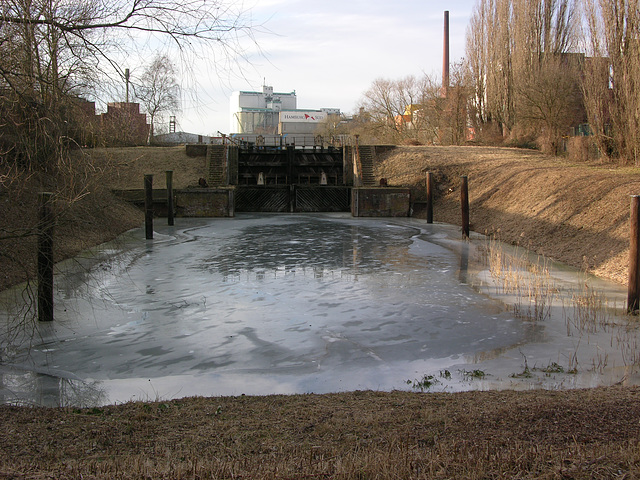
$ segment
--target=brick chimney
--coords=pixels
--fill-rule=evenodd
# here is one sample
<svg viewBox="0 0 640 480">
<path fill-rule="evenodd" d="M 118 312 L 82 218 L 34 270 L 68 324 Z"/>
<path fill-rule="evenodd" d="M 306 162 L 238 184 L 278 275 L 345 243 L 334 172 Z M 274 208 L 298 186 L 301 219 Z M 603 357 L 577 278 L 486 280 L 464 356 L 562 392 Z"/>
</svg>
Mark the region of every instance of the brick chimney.
<svg viewBox="0 0 640 480">
<path fill-rule="evenodd" d="M 444 29 L 443 52 L 443 63 L 442 86 L 442 96 L 446 98 L 448 89 L 450 83 L 449 78 L 449 15 L 449 11 L 444 11 Z"/>
</svg>

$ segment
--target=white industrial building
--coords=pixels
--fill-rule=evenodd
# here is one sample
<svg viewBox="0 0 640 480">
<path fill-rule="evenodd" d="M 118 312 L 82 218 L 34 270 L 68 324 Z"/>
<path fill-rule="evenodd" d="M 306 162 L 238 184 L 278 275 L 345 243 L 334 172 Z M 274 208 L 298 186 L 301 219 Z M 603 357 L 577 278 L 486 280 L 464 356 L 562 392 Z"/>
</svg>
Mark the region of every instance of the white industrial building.
<svg viewBox="0 0 640 480">
<path fill-rule="evenodd" d="M 282 93 L 274 92 L 272 86 L 263 86 L 262 92 L 237 91 L 232 94 L 230 103 L 231 117 L 230 129 L 231 133 L 256 135 L 313 134 L 317 128 L 319 123 L 325 122 L 329 115 L 339 115 L 341 110 L 334 108 L 328 108 L 316 110 L 297 110 L 297 99 L 295 91 L 288 93 Z"/>
</svg>

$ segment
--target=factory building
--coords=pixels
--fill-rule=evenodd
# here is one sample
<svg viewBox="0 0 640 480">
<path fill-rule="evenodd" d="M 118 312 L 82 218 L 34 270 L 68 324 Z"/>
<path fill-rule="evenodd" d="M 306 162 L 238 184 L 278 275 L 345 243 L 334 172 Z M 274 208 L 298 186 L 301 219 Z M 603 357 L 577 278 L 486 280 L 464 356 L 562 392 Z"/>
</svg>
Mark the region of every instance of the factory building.
<svg viewBox="0 0 640 480">
<path fill-rule="evenodd" d="M 341 110 L 334 108 L 328 108 L 316 110 L 305 110 L 297 108 L 297 99 L 295 91 L 288 93 L 273 92 L 273 86 L 263 86 L 262 92 L 237 91 L 232 94 L 230 103 L 231 111 L 230 131 L 235 134 L 262 135 L 313 134 L 316 130 L 319 123 L 325 122 L 330 115 L 339 115 Z"/>
</svg>

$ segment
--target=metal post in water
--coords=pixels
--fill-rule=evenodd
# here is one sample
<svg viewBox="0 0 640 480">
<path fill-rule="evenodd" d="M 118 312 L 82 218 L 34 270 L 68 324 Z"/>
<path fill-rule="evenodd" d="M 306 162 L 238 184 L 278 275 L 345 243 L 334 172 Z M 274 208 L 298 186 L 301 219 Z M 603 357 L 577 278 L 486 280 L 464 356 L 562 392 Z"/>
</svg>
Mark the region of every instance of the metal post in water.
<svg viewBox="0 0 640 480">
<path fill-rule="evenodd" d="M 39 195 L 39 215 L 37 249 L 37 276 L 38 283 L 37 292 L 38 296 L 37 303 L 39 321 L 53 321 L 54 317 L 53 288 L 53 267 L 54 263 L 53 254 L 53 215 L 52 204 L 53 194 L 48 192 L 41 192 Z"/>
<path fill-rule="evenodd" d="M 145 208 L 145 238 L 149 240 L 153 239 L 153 192 L 152 188 L 153 182 L 153 174 L 145 174 L 144 177 Z"/>
<path fill-rule="evenodd" d="M 174 199 L 172 181 L 173 171 L 166 171 L 166 177 L 167 199 L 167 207 L 168 211 L 167 218 L 169 227 L 174 225 Z"/>
<path fill-rule="evenodd" d="M 461 177 L 461 203 L 462 225 L 462 232 L 463 238 L 469 238 L 470 225 L 469 222 L 469 208 L 468 185 L 468 179 L 466 175 Z"/>
<path fill-rule="evenodd" d="M 637 314 L 640 304 L 640 195 L 631 196 L 630 221 L 630 248 L 629 267 L 628 288 L 627 309 L 629 313 Z"/>
<path fill-rule="evenodd" d="M 426 172 L 426 186 L 427 202 L 426 206 L 427 212 L 426 211 L 427 219 L 427 223 L 433 223 L 433 177 L 432 172 Z"/>
</svg>

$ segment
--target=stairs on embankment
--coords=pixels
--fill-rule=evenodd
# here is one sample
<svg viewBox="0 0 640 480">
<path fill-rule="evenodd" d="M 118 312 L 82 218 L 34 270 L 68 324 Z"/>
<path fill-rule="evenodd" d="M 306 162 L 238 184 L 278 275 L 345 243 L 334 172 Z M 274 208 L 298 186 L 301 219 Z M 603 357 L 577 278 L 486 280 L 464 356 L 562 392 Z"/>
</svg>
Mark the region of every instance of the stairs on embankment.
<svg viewBox="0 0 640 480">
<path fill-rule="evenodd" d="M 374 173 L 374 167 L 373 167 L 376 155 L 375 146 L 367 145 L 359 147 L 360 162 L 362 186 L 367 187 L 372 187 L 377 185 Z"/>
<path fill-rule="evenodd" d="M 224 185 L 227 183 L 225 167 L 226 167 L 226 146 L 222 145 L 207 145 L 206 161 L 208 172 L 208 177 L 207 181 L 210 186 L 217 186 Z"/>
</svg>

